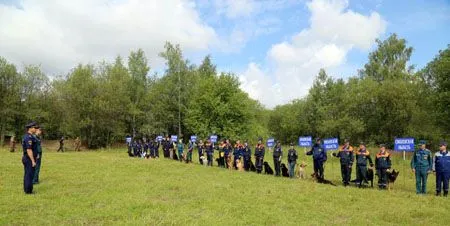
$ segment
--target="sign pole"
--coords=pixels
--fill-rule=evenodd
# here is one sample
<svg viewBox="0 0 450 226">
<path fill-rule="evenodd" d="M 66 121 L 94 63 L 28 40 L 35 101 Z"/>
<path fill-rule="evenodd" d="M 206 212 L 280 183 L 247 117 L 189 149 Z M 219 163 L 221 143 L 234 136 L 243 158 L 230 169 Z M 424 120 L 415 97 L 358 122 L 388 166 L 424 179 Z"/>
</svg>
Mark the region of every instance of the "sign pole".
<svg viewBox="0 0 450 226">
<path fill-rule="evenodd" d="M 406 158 L 406 153 L 407 152 L 403 151 L 403 159 L 405 162 Z"/>
</svg>

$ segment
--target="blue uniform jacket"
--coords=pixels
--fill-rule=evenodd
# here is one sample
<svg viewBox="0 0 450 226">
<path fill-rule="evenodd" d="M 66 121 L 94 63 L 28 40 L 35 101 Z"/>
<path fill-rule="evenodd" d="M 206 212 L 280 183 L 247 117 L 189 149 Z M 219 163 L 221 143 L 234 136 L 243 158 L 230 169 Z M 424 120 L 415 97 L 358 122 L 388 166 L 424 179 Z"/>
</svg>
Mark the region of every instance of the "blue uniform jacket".
<svg viewBox="0 0 450 226">
<path fill-rule="evenodd" d="M 314 145 L 310 151 L 306 153 L 308 154 L 306 155 L 311 155 L 313 156 L 313 160 L 317 162 L 323 162 L 327 160 L 327 156 L 325 151 L 322 145 L 314 144 Z"/>
<path fill-rule="evenodd" d="M 441 152 L 441 151 L 435 153 L 433 164 L 433 171 L 435 171 L 438 173 L 443 173 L 450 174 L 450 155 L 448 151 L 446 152 Z"/>
</svg>

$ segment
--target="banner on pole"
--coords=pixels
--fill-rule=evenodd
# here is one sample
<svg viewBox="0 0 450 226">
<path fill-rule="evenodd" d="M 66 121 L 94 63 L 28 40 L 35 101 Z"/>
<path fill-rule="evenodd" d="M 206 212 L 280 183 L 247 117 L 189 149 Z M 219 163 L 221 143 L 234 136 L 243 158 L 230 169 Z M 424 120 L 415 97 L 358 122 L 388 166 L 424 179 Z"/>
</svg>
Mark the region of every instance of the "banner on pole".
<svg viewBox="0 0 450 226">
<path fill-rule="evenodd" d="M 216 143 L 217 141 L 217 135 L 211 135 L 210 138 L 211 142 Z"/>
<path fill-rule="evenodd" d="M 156 140 L 158 141 L 158 142 L 163 140 L 163 136 L 157 136 Z"/>
<path fill-rule="evenodd" d="M 415 142 L 414 138 L 396 138 L 395 141 L 394 146 L 394 150 L 397 151 L 413 152 L 415 149 Z"/>
<path fill-rule="evenodd" d="M 300 147 L 311 147 L 312 145 L 312 137 L 310 136 L 306 136 L 308 137 L 299 137 L 298 143 Z"/>
<path fill-rule="evenodd" d="M 197 136 L 193 135 L 190 137 L 190 139 L 192 142 L 196 142 L 197 138 Z"/>
<path fill-rule="evenodd" d="M 171 135 L 171 141 L 176 142 L 177 142 L 178 138 L 178 136 L 176 135 Z"/>
<path fill-rule="evenodd" d="M 337 150 L 339 147 L 338 138 L 326 138 L 328 139 L 324 139 L 323 142 L 324 145 L 323 146 L 325 151 L 333 150 Z"/>
<path fill-rule="evenodd" d="M 274 138 L 271 138 L 267 139 L 267 146 L 269 147 L 273 147 L 275 143 L 275 142 Z"/>
</svg>

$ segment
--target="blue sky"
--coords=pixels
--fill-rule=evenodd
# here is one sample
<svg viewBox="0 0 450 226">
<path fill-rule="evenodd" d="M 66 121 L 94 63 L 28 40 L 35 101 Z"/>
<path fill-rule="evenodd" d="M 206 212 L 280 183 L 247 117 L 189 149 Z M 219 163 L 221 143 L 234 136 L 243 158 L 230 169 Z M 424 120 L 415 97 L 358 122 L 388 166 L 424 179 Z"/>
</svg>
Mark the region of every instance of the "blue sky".
<svg viewBox="0 0 450 226">
<path fill-rule="evenodd" d="M 450 0 L 250 0 L 89 0 L 67 1 L 39 0 L 0 0 L 0 55 L 20 66 L 26 64 L 40 64 L 44 71 L 52 75 L 65 74 L 78 63 L 96 63 L 102 60 L 110 61 L 118 55 L 127 56 L 132 49 L 143 48 L 154 71 L 164 71 L 164 62 L 158 56 L 166 41 L 180 44 L 186 56 L 192 62 L 198 64 L 205 55 L 210 54 L 220 70 L 234 72 L 241 80 L 241 88 L 251 96 L 270 108 L 306 95 L 318 70 L 323 67 L 334 77 L 346 78 L 352 75 L 367 62 L 368 53 L 375 48 L 375 38 L 384 39 L 394 32 L 407 40 L 414 50 L 410 63 L 420 69 L 450 43 Z"/>
</svg>

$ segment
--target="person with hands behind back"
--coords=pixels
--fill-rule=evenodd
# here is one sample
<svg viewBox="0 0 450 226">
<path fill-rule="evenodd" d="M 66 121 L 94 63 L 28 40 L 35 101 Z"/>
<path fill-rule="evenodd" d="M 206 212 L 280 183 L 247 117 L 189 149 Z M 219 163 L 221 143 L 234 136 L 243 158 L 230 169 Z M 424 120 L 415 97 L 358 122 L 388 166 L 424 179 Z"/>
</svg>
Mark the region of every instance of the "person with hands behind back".
<svg viewBox="0 0 450 226">
<path fill-rule="evenodd" d="M 419 149 L 415 151 L 412 157 L 411 162 L 411 168 L 413 173 L 415 173 L 416 179 L 416 194 L 426 194 L 427 179 L 428 175 L 432 170 L 432 160 L 431 151 L 429 151 L 426 147 L 426 142 L 424 141 L 420 141 L 419 144 Z"/>
<path fill-rule="evenodd" d="M 31 122 L 25 126 L 27 131 L 23 138 L 22 144 L 23 148 L 23 153 L 22 162 L 24 166 L 24 190 L 25 194 L 33 194 L 33 181 L 36 164 L 37 154 L 38 156 L 37 149 L 37 144 L 36 140 L 33 135 L 35 134 L 37 125 L 35 122 Z"/>
</svg>

